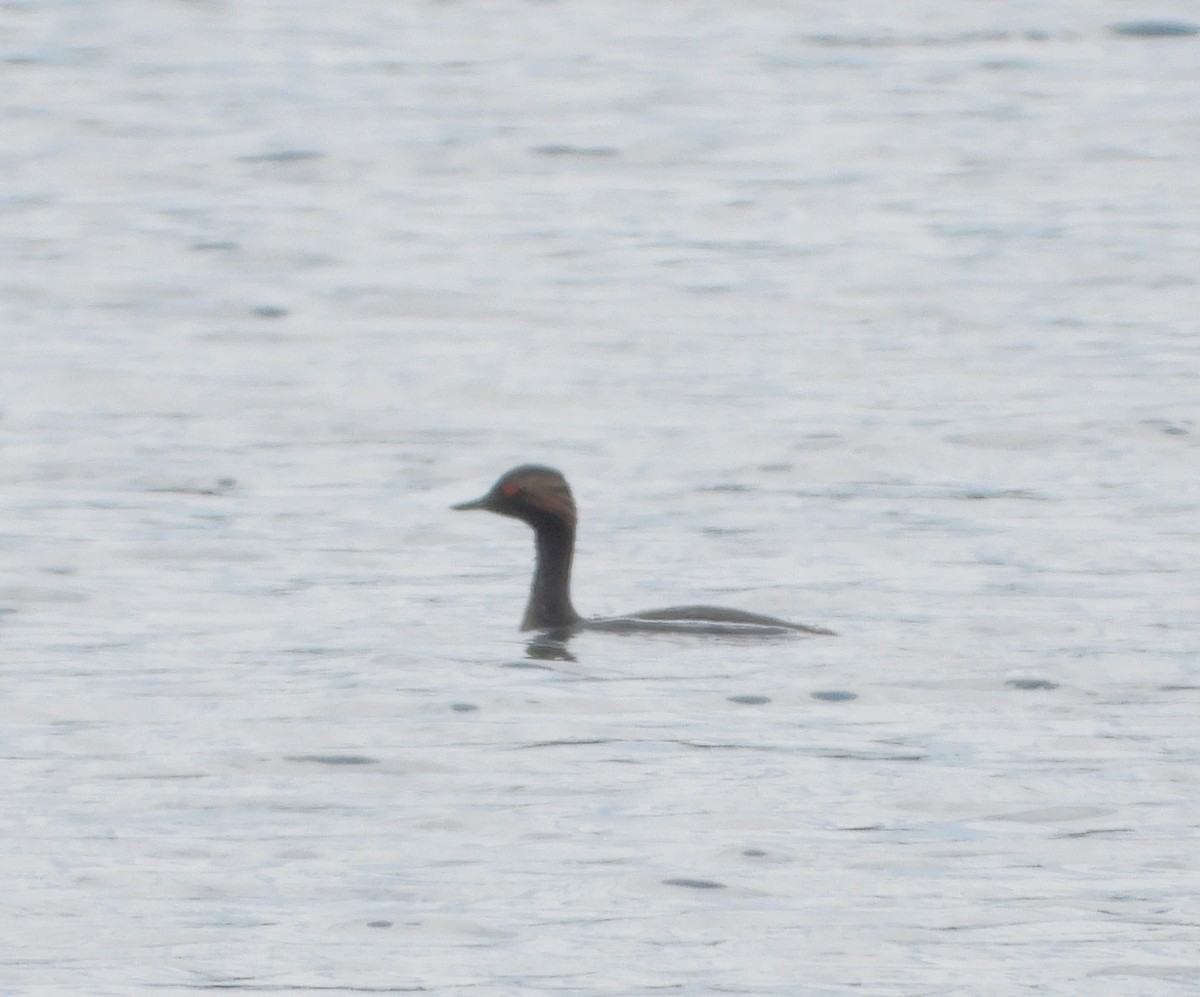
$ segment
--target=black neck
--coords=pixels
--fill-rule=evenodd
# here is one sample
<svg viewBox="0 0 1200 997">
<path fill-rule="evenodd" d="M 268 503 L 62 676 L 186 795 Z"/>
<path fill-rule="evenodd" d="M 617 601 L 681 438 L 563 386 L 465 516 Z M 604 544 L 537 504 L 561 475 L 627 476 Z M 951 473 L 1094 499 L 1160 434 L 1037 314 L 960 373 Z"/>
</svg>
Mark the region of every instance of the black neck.
<svg viewBox="0 0 1200 997">
<path fill-rule="evenodd" d="M 536 537 L 536 566 L 529 600 L 521 630 L 548 629 L 573 625 L 581 620 L 571 604 L 569 588 L 575 536 L 574 525 L 555 517 L 546 517 L 530 524 L 534 528 Z"/>
</svg>

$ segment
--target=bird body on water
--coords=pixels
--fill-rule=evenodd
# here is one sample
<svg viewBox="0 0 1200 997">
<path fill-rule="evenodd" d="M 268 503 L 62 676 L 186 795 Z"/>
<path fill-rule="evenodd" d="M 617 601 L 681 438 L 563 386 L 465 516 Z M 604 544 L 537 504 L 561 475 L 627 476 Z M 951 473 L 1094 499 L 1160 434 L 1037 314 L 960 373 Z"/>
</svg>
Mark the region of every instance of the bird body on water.
<svg viewBox="0 0 1200 997">
<path fill-rule="evenodd" d="M 482 498 L 452 506 L 457 510 L 484 510 L 525 521 L 535 532 L 536 566 L 526 611 L 520 629 L 564 632 L 591 630 L 626 632 L 714 633 L 736 635 L 777 635 L 790 633 L 832 635 L 833 631 L 745 611 L 705 605 L 678 606 L 605 618 L 583 618 L 575 611 L 570 596 L 570 576 L 574 551 L 577 518 L 575 502 L 563 474 L 549 467 L 531 464 L 518 466 L 504 474 Z"/>
</svg>

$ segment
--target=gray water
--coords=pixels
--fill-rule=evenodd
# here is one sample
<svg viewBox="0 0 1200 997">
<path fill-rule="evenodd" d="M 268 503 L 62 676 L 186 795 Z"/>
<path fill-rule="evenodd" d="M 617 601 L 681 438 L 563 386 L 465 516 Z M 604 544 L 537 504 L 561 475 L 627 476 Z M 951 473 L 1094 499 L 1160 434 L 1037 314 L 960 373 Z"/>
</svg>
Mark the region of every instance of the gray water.
<svg viewBox="0 0 1200 997">
<path fill-rule="evenodd" d="M 3 738 L 0 994 L 375 993 L 582 994 L 1192 994 L 1200 992 L 1200 743 L 1198 251 L 1200 247 L 1200 17 L 1190 3 L 799 4 L 49 0 L 0 6 L 2 309 L 0 720 Z M 583 635 L 558 657 L 541 657 L 518 632 L 532 552 L 522 524 L 447 509 L 479 494 L 509 465 L 534 459 L 565 470 L 582 509 L 575 603 L 595 615 L 691 601 L 725 604 L 834 628 L 839 637 L 764 641 Z"/>
</svg>

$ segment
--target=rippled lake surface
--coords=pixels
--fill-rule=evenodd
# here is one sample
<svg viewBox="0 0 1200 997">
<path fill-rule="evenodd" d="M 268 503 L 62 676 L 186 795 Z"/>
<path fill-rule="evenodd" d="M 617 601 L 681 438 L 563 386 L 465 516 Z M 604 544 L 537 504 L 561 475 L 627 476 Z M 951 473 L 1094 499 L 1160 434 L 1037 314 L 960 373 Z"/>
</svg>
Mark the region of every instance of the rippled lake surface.
<svg viewBox="0 0 1200 997">
<path fill-rule="evenodd" d="M 1200 453 L 1200 126 L 1196 8 L 1182 3 L 917 4 L 400 2 L 49 0 L 0 4 L 3 97 L 0 700 L 4 763 L 1 994 L 374 993 L 682 994 L 1194 994 L 1200 991 Z M 447 510 L 525 460 L 561 467 L 581 507 L 575 603 L 595 615 L 684 602 L 715 602 L 835 628 L 837 637 L 758 641 L 590 634 L 550 656 L 517 632 L 532 555 L 522 524 Z"/>
</svg>

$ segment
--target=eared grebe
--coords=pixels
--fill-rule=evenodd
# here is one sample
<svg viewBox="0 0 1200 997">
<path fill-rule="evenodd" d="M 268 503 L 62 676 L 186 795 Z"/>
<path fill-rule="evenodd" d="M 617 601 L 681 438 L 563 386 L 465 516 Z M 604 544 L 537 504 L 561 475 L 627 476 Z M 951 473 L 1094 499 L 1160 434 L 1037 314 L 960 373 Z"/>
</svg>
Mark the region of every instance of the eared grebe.
<svg viewBox="0 0 1200 997">
<path fill-rule="evenodd" d="M 522 630 L 576 631 L 581 629 L 626 632 L 642 631 L 760 635 L 791 633 L 834 635 L 832 630 L 797 624 L 773 617 L 732 609 L 701 605 L 672 607 L 635 613 L 619 617 L 584 619 L 574 610 L 569 590 L 577 518 L 574 500 L 564 476 L 555 469 L 538 465 L 523 465 L 506 472 L 482 498 L 452 506 L 457 510 L 481 509 L 522 520 L 536 532 L 536 566 L 529 600 L 521 626 Z"/>
</svg>

